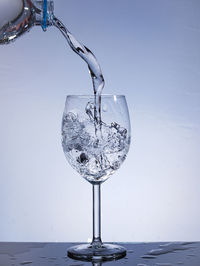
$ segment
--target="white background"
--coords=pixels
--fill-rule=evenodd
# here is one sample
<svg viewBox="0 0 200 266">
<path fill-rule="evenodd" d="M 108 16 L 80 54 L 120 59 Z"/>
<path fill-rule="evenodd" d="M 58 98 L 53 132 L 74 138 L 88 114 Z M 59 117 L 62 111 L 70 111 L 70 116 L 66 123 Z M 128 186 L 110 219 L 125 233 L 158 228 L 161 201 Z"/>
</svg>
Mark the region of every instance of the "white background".
<svg viewBox="0 0 200 266">
<path fill-rule="evenodd" d="M 200 160 L 200 88 L 200 4 L 199 0 L 103 0 L 99 1 L 85 0 L 55 1 L 55 13 L 79 40 L 89 47 L 97 57 L 101 65 L 106 83 L 103 93 L 125 94 L 129 105 L 132 128 L 132 145 L 126 161 L 118 172 L 102 185 L 102 236 L 105 241 L 178 241 L 200 240 L 200 217 L 199 210 L 200 192 Z M 92 87 L 86 64 L 71 50 L 62 35 L 55 28 L 50 28 L 44 34 L 39 26 L 35 28 L 11 45 L 0 46 L 0 231 L 0 241 L 86 241 L 92 236 L 92 187 L 72 169 L 65 159 L 61 146 L 60 128 L 66 94 L 92 94 Z"/>
</svg>

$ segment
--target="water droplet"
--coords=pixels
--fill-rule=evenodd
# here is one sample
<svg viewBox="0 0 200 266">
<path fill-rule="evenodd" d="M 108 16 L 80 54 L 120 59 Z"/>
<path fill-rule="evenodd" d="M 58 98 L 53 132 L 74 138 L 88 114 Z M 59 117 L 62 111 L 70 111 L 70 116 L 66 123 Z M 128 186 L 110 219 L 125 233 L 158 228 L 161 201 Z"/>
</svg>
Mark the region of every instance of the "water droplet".
<svg viewBox="0 0 200 266">
<path fill-rule="evenodd" d="M 20 263 L 21 265 L 32 264 L 32 261 L 25 261 Z"/>
<path fill-rule="evenodd" d="M 133 250 L 129 250 L 126 252 L 130 253 L 134 253 L 134 251 Z"/>
<path fill-rule="evenodd" d="M 156 263 L 156 266 L 172 266 L 172 264 L 171 263 L 167 263 L 163 262 L 164 263 L 160 262 L 162 263 Z"/>
<path fill-rule="evenodd" d="M 148 259 L 155 259 L 156 257 L 157 256 L 149 255 L 145 255 L 141 256 L 141 258 Z"/>
<path fill-rule="evenodd" d="M 48 259 L 52 260 L 56 260 L 58 258 L 54 257 L 49 257 Z"/>
</svg>

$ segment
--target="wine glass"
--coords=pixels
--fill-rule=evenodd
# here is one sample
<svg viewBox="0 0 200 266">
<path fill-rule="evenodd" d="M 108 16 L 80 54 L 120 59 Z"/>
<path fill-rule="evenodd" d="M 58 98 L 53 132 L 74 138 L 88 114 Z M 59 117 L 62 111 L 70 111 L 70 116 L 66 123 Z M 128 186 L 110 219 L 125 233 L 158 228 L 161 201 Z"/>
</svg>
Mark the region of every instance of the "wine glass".
<svg viewBox="0 0 200 266">
<path fill-rule="evenodd" d="M 94 95 L 69 95 L 66 99 L 65 107 L 62 122 L 62 144 L 65 155 L 70 165 L 83 177 L 92 184 L 93 190 L 93 238 L 91 243 L 74 246 L 68 249 L 68 256 L 74 259 L 90 261 L 101 260 L 109 260 L 123 258 L 126 254 L 126 249 L 118 245 L 110 244 L 104 244 L 101 239 L 101 197 L 100 192 L 101 184 L 111 176 L 121 165 L 125 159 L 129 149 L 130 143 L 130 120 L 125 96 L 121 95 L 101 95 L 101 110 L 100 115 L 101 119 L 98 125 L 95 116 L 96 112 Z"/>
</svg>

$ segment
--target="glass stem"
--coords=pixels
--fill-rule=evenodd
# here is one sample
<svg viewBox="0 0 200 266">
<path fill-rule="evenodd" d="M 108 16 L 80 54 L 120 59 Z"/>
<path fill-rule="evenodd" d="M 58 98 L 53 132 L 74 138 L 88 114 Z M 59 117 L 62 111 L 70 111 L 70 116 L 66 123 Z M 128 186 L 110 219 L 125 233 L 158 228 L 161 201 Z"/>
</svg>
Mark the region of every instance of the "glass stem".
<svg viewBox="0 0 200 266">
<path fill-rule="evenodd" d="M 102 243 L 101 238 L 101 197 L 100 184 L 93 184 L 93 235 L 92 246 L 95 248 L 101 247 Z"/>
</svg>

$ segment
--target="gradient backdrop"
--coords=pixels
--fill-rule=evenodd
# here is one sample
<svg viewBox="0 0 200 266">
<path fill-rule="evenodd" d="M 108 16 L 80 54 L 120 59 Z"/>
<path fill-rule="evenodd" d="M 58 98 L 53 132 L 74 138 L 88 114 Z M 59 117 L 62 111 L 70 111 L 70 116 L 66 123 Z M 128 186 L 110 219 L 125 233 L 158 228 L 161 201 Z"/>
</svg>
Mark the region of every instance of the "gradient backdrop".
<svg viewBox="0 0 200 266">
<path fill-rule="evenodd" d="M 102 235 L 104 241 L 141 241 L 200 240 L 200 214 L 199 210 L 200 194 L 200 87 L 200 0 L 103 0 L 99 1 L 87 0 L 61 0 L 55 1 L 55 13 L 79 40 L 90 48 L 98 58 L 104 74 L 106 83 L 103 93 L 126 94 L 130 112 L 132 128 L 132 146 L 126 161 L 118 172 L 102 185 Z M 52 27 L 45 34 L 40 27 L 35 27 L 27 34 L 9 46 L 0 46 L 0 232 L 0 241 L 86 241 L 92 236 L 92 187 L 73 170 L 66 160 L 61 145 L 60 129 L 66 94 L 92 94 L 92 87 L 86 64 L 71 50 L 63 37 L 57 29 Z"/>
</svg>

